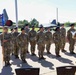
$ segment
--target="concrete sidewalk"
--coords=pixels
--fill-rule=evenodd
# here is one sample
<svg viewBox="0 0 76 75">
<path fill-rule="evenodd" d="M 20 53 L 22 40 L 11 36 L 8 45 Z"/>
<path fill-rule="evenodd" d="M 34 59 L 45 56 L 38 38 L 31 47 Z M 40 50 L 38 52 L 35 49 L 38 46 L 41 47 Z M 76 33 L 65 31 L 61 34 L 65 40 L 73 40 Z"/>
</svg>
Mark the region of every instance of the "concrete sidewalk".
<svg viewBox="0 0 76 75">
<path fill-rule="evenodd" d="M 56 75 L 56 67 L 63 66 L 72 65 L 76 65 L 75 60 L 76 62 L 76 54 L 74 55 L 70 55 L 69 52 L 68 47 L 69 49 L 69 45 L 67 42 L 65 49 L 68 51 L 65 53 L 60 52 L 60 55 L 63 56 L 59 58 L 55 57 L 55 48 L 54 44 L 52 44 L 50 52 L 52 53 L 49 55 L 46 54 L 46 50 L 45 49 L 44 56 L 46 59 L 47 60 L 43 60 L 39 61 L 38 59 L 38 55 L 36 56 L 32 56 L 29 54 L 27 54 L 27 58 L 26 59 L 28 64 L 23 64 L 20 59 L 15 59 L 14 56 L 11 56 L 11 60 L 10 61 L 12 65 L 9 67 L 3 67 L 3 63 L 4 62 L 0 61 L 0 75 L 15 75 L 15 69 L 18 68 L 31 68 L 32 67 L 37 68 L 35 67 L 40 68 L 40 75 Z M 2 61 L 2 51 L 0 46 L 0 58 Z M 38 50 L 36 50 L 36 55 L 38 52 Z M 75 53 L 76 51 L 76 46 L 75 48 Z"/>
</svg>

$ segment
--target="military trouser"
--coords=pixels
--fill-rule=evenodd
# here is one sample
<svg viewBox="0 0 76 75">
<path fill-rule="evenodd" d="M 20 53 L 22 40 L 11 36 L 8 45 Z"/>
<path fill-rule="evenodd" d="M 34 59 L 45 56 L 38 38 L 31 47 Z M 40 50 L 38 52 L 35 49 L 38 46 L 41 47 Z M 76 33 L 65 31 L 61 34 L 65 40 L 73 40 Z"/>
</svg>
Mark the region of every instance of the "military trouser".
<svg viewBox="0 0 76 75">
<path fill-rule="evenodd" d="M 59 54 L 61 47 L 61 43 L 59 42 L 57 43 L 55 43 L 55 51 L 56 55 L 60 55 Z"/>
<path fill-rule="evenodd" d="M 21 47 L 20 49 L 21 51 L 20 56 L 22 60 L 25 60 L 27 51 L 27 48 L 25 47 Z"/>
<path fill-rule="evenodd" d="M 35 51 L 36 41 L 30 41 L 31 49 L 31 54 L 34 53 L 35 53 Z"/>
<path fill-rule="evenodd" d="M 43 57 L 44 50 L 45 48 L 45 43 L 44 45 L 42 44 L 38 44 L 38 49 L 39 51 L 38 52 L 39 58 Z"/>
<path fill-rule="evenodd" d="M 62 39 L 61 42 L 61 50 L 64 50 L 65 46 L 65 41 L 66 43 L 65 39 Z"/>
<path fill-rule="evenodd" d="M 74 51 L 75 40 L 71 40 L 73 41 L 69 41 L 69 51 L 72 52 Z"/>
<path fill-rule="evenodd" d="M 51 52 L 50 51 L 51 42 L 46 42 L 46 48 L 47 52 Z"/>
<path fill-rule="evenodd" d="M 28 49 L 29 43 L 27 43 L 27 48 L 26 46 L 27 52 L 29 52 Z"/>
<path fill-rule="evenodd" d="M 11 42 L 11 54 L 14 54 L 14 44 L 15 43 Z"/>
<path fill-rule="evenodd" d="M 17 56 L 18 56 L 19 50 L 19 48 L 15 42 L 14 45 L 14 55 Z"/>
<path fill-rule="evenodd" d="M 3 52 L 2 50 L 3 56 L 3 61 L 8 62 L 9 62 L 10 58 L 10 50 L 9 46 L 5 46 L 3 47 L 2 45 L 2 48 Z"/>
</svg>

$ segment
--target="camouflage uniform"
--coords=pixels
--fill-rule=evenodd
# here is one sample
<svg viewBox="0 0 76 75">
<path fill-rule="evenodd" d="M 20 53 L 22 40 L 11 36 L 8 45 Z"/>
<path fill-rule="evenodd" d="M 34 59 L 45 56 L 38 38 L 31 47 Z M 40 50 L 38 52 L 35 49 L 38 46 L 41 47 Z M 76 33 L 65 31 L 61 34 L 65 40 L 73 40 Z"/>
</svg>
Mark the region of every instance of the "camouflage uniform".
<svg viewBox="0 0 76 75">
<path fill-rule="evenodd" d="M 23 62 L 24 61 L 25 61 L 27 49 L 28 37 L 28 35 L 26 34 L 21 34 L 23 33 L 19 34 L 17 38 L 18 40 L 18 44 L 21 52 L 20 56 Z"/>
<path fill-rule="evenodd" d="M 69 29 L 67 33 L 67 37 L 69 41 L 69 45 L 70 43 L 69 48 L 70 53 L 73 53 L 74 50 L 75 40 L 74 38 L 73 40 L 72 33 L 70 32 L 74 31 L 72 32 L 76 31 L 75 29 Z"/>
<path fill-rule="evenodd" d="M 52 33 L 47 31 L 45 34 L 46 38 L 45 36 L 46 40 L 45 38 L 46 42 L 46 47 L 47 53 L 50 53 L 50 48 L 52 40 Z"/>
<path fill-rule="evenodd" d="M 39 53 L 38 51 L 39 57 L 40 58 L 44 57 L 43 56 L 44 51 L 45 47 L 45 33 L 40 31 L 37 33 L 37 41 L 38 47 Z"/>
<path fill-rule="evenodd" d="M 56 31 L 53 35 L 53 39 L 55 44 L 55 50 L 56 56 L 60 57 L 58 56 L 61 56 L 59 54 L 61 47 L 61 35 L 60 31 Z"/>
<path fill-rule="evenodd" d="M 64 49 L 66 41 L 66 29 L 64 28 L 62 28 L 60 29 L 61 33 L 61 46 L 62 52 L 65 51 Z"/>
<path fill-rule="evenodd" d="M 11 34 L 11 43 L 10 41 L 11 47 L 11 53 L 13 56 L 14 52 L 14 45 L 13 36 L 13 32 L 9 33 Z"/>
<path fill-rule="evenodd" d="M 13 39 L 14 51 L 15 58 L 16 56 L 18 59 L 18 54 L 19 48 L 17 44 L 18 44 L 17 41 L 17 37 L 19 33 L 17 32 L 15 32 L 11 35 L 13 36 L 12 40 Z"/>
<path fill-rule="evenodd" d="M 30 30 L 29 28 L 25 28 L 25 33 L 27 33 L 27 36 Z M 29 53 L 28 49 L 28 46 L 27 48 L 27 53 Z M 27 43 L 27 46 L 30 44 L 28 43 Z"/>
<path fill-rule="evenodd" d="M 29 33 L 29 39 L 31 47 L 31 54 L 34 55 L 35 53 L 36 40 L 36 31 L 35 30 L 31 30 Z"/>
<path fill-rule="evenodd" d="M 10 48 L 11 35 L 10 33 L 1 33 L 0 37 L 1 41 L 2 51 L 3 49 L 2 53 L 3 51 L 3 60 L 5 61 L 5 65 L 8 64 L 9 66 L 10 56 L 10 51 L 11 53 Z M 8 41 L 3 43 L 4 40 L 6 40 Z"/>
<path fill-rule="evenodd" d="M 28 34 L 30 30 L 29 28 L 25 28 L 25 32 Z"/>
</svg>

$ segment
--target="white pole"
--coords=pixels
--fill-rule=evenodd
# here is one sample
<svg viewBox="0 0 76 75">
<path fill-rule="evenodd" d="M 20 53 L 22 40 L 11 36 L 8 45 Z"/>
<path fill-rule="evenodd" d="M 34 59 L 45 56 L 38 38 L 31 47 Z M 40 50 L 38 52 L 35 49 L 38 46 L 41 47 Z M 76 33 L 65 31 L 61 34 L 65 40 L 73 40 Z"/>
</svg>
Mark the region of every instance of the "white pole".
<svg viewBox="0 0 76 75">
<path fill-rule="evenodd" d="M 58 8 L 56 8 L 56 10 L 57 22 L 58 24 Z"/>
<path fill-rule="evenodd" d="M 15 0 L 15 5 L 16 17 L 16 27 L 18 27 L 18 11 L 17 4 L 17 0 Z"/>
</svg>

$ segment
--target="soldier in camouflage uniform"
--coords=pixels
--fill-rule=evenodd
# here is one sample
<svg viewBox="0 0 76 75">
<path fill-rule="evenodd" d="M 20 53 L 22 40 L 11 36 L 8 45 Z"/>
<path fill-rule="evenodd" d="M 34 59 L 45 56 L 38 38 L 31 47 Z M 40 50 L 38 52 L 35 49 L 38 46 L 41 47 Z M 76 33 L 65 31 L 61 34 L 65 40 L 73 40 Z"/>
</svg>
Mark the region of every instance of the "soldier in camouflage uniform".
<svg viewBox="0 0 76 75">
<path fill-rule="evenodd" d="M 18 32 L 18 28 L 16 26 L 14 29 L 13 35 L 12 33 L 13 39 L 14 51 L 15 58 L 20 58 L 18 57 L 19 47 L 17 45 L 17 37 L 19 33 Z"/>
<path fill-rule="evenodd" d="M 44 29 L 42 25 L 40 25 L 40 30 L 37 34 L 37 42 L 38 48 L 39 60 L 44 59 L 45 59 L 43 56 L 44 51 L 45 47 L 45 36 Z"/>
<path fill-rule="evenodd" d="M 27 46 L 28 40 L 28 36 L 29 35 L 25 34 L 25 32 L 24 28 L 21 28 L 21 33 L 17 36 L 18 42 L 20 49 L 21 54 L 20 55 L 21 59 L 23 63 L 26 63 L 26 59 L 25 61 L 27 50 Z"/>
<path fill-rule="evenodd" d="M 62 52 L 66 52 L 66 50 L 64 50 L 66 41 L 66 29 L 64 28 L 64 24 L 62 24 L 61 27 L 60 31 L 61 33 L 61 39 L 62 37 L 61 42 L 61 48 Z"/>
<path fill-rule="evenodd" d="M 6 66 L 10 65 L 10 61 L 9 63 L 10 59 L 10 47 L 11 35 L 12 34 L 8 33 L 8 28 L 7 27 L 3 27 L 3 33 L 1 33 L 0 37 L 1 41 L 2 51 L 3 55 L 3 59 L 5 63 L 5 67 Z"/>
<path fill-rule="evenodd" d="M 45 38 L 46 44 L 47 55 L 48 54 L 52 54 L 50 52 L 50 48 L 52 40 L 52 33 L 50 32 L 50 28 L 48 28 L 47 32 L 45 34 L 46 38 L 45 36 L 46 40 Z"/>
<path fill-rule="evenodd" d="M 53 38 L 55 45 L 55 52 L 57 57 L 61 57 L 59 53 L 61 48 L 61 38 L 60 27 L 58 27 L 55 29 L 55 33 L 53 34 Z"/>
<path fill-rule="evenodd" d="M 14 31 L 14 29 L 12 28 L 10 29 L 11 33 L 10 31 L 11 37 L 11 52 L 12 56 L 14 52 L 14 48 L 13 39 L 13 35 L 12 35 Z"/>
<path fill-rule="evenodd" d="M 67 38 L 69 42 L 69 48 L 70 54 L 75 54 L 74 51 L 75 40 L 72 34 L 72 32 L 75 32 L 76 30 L 74 28 L 74 24 L 69 25 L 72 27 L 68 30 L 67 34 Z"/>
<path fill-rule="evenodd" d="M 29 24 L 26 24 L 25 27 L 25 33 L 27 33 L 27 36 L 30 30 L 29 27 Z M 27 53 L 29 53 L 28 48 L 27 46 Z M 26 44 L 29 45 L 29 43 Z"/>
<path fill-rule="evenodd" d="M 35 28 L 33 24 L 32 29 L 29 33 L 29 39 L 31 47 L 31 55 L 34 56 L 35 55 L 35 51 L 36 41 L 36 31 L 34 30 Z"/>
</svg>

